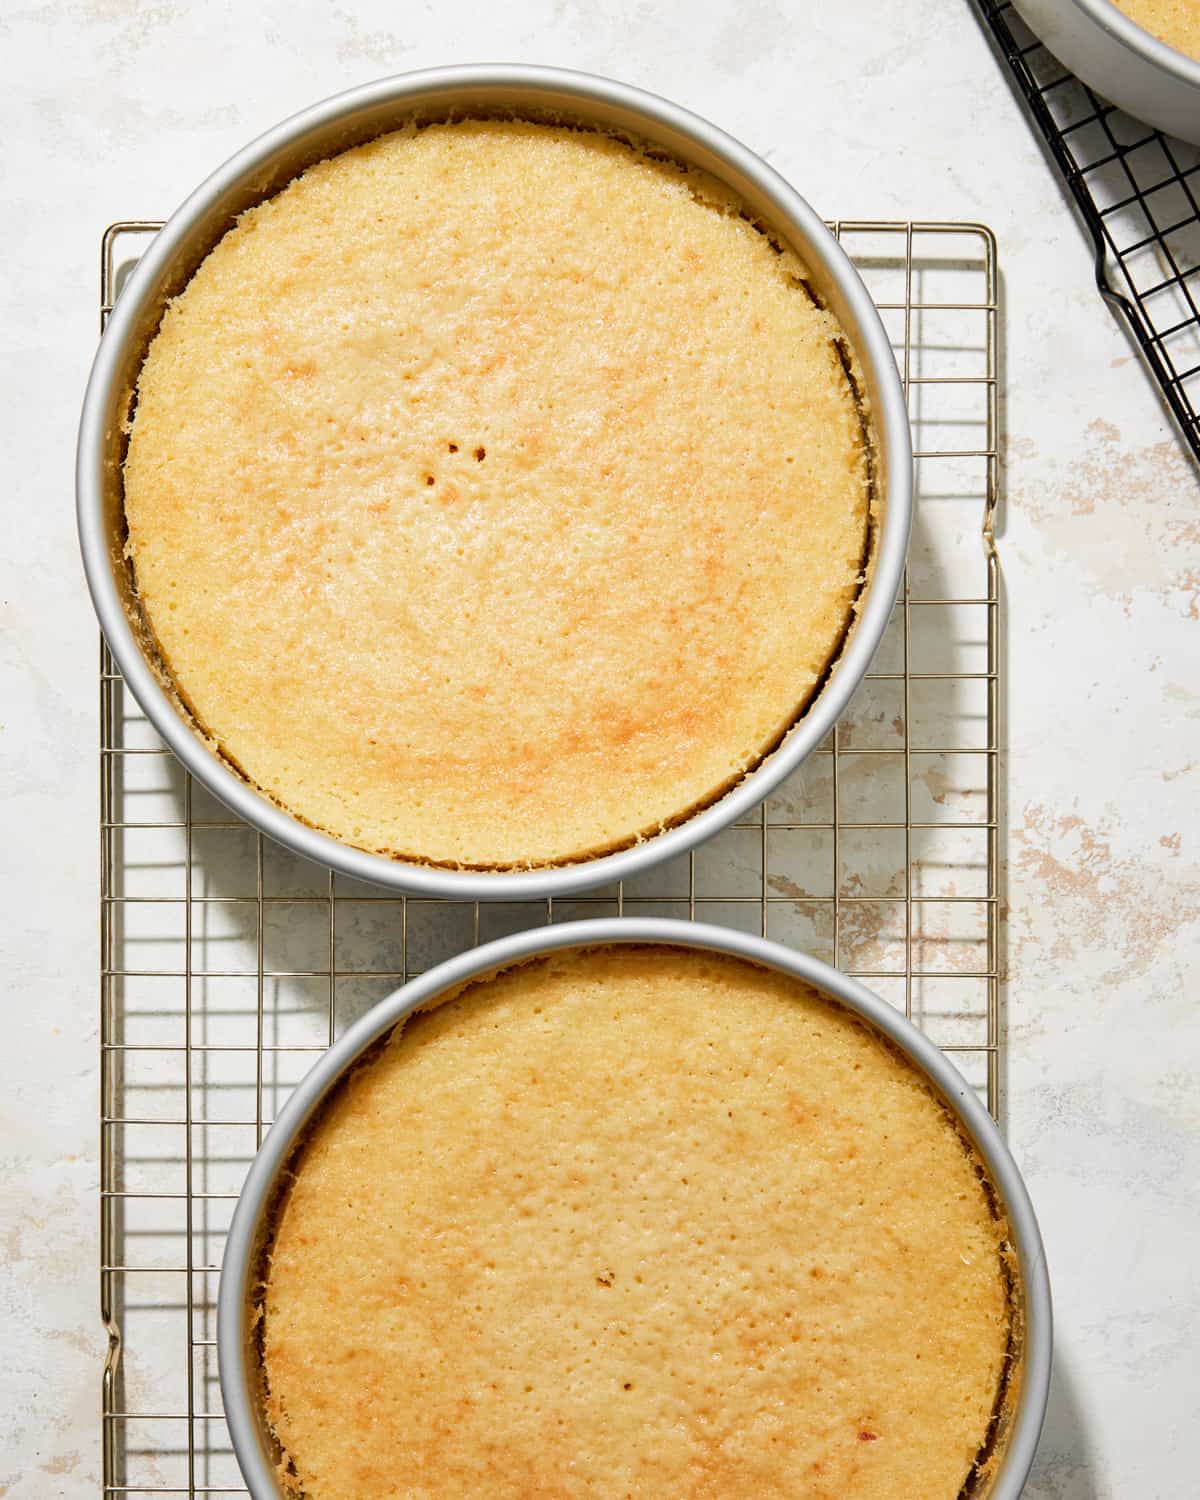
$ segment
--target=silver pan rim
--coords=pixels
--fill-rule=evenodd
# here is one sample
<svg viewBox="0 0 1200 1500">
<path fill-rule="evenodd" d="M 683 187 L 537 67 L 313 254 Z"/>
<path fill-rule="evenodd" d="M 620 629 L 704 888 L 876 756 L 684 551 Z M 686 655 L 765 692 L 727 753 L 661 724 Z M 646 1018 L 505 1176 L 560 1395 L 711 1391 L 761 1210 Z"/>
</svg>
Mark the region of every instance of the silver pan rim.
<svg viewBox="0 0 1200 1500">
<path fill-rule="evenodd" d="M 690 850 L 755 807 L 813 751 L 833 726 L 864 675 L 886 628 L 903 576 L 912 512 L 912 447 L 905 394 L 883 323 L 855 267 L 817 213 L 766 162 L 714 125 L 668 100 L 611 80 L 570 70 L 525 65 L 479 65 L 425 70 L 379 80 L 320 102 L 276 126 L 232 157 L 191 195 L 154 238 L 119 296 L 94 360 L 80 423 L 76 472 L 78 530 L 87 582 L 106 641 L 125 682 L 159 735 L 192 775 L 237 816 L 296 853 L 347 877 L 418 896 L 466 900 L 524 900 L 560 897 L 629 878 Z M 140 330 L 201 224 L 221 221 L 222 205 L 268 174 L 273 163 L 308 140 L 328 141 L 351 122 L 394 110 L 394 116 L 468 97 L 503 107 L 560 108 L 631 128 L 724 177 L 746 200 L 767 206 L 772 222 L 794 245 L 839 318 L 865 372 L 880 457 L 882 508 L 871 577 L 846 646 L 817 697 L 777 749 L 719 799 L 664 831 L 614 852 L 559 865 L 496 871 L 456 869 L 399 860 L 353 847 L 300 821 L 261 793 L 218 757 L 177 709 L 136 639 L 116 582 L 113 519 L 107 502 L 113 481 L 114 426 L 143 348 Z"/>
<path fill-rule="evenodd" d="M 573 948 L 634 944 L 665 945 L 737 956 L 803 980 L 876 1027 L 923 1072 L 950 1108 L 983 1158 L 1010 1225 L 1022 1283 L 1024 1338 L 1016 1409 L 986 1500 L 1017 1500 L 1031 1467 L 1047 1406 L 1053 1341 L 1050 1284 L 1036 1215 L 1019 1170 L 993 1119 L 956 1067 L 904 1015 L 852 978 L 820 960 L 764 938 L 712 925 L 671 919 L 602 918 L 522 931 L 460 954 L 406 984 L 367 1012 L 321 1057 L 292 1093 L 266 1136 L 244 1183 L 228 1234 L 220 1277 L 217 1325 L 219 1371 L 224 1409 L 234 1449 L 253 1500 L 284 1500 L 257 1403 L 258 1369 L 252 1355 L 250 1312 L 259 1251 L 280 1170 L 327 1093 L 368 1048 L 420 1005 L 469 981 L 522 961 Z"/>
</svg>

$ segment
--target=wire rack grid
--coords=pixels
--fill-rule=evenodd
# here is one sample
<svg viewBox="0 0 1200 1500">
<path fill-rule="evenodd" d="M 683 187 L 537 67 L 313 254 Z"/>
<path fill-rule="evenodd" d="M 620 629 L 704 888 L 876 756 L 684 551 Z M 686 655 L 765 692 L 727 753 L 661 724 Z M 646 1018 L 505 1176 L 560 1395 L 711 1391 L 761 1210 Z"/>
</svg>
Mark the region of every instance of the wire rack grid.
<svg viewBox="0 0 1200 1500">
<path fill-rule="evenodd" d="M 1085 224 L 1092 243 L 1097 287 L 1108 302 L 1122 315 L 1193 456 L 1200 462 L 1200 150 L 1125 115 L 1068 72 L 1026 26 L 1010 0 L 975 1 Z"/>
<path fill-rule="evenodd" d="M 475 904 L 406 899 L 308 865 L 235 819 L 186 774 L 150 729 L 102 645 L 100 681 L 101 903 L 101 1311 L 109 1342 L 102 1380 L 103 1492 L 107 1496 L 244 1494 L 221 1412 L 215 1349 L 216 1284 L 225 1231 L 247 1166 L 278 1108 L 316 1057 L 364 1010 L 405 980 L 462 948 L 522 927 L 588 915 L 646 914 L 698 918 L 752 930 L 820 955 L 865 980 L 947 1050 L 996 1114 L 1001 1082 L 999 839 L 1000 588 L 993 525 L 997 509 L 998 289 L 995 240 L 983 225 L 839 222 L 832 226 L 865 277 L 890 333 L 907 389 L 916 445 L 917 506 L 908 569 L 892 621 L 869 674 L 833 734 L 756 813 L 689 855 L 623 885 L 555 903 Z M 158 225 L 125 221 L 107 230 L 102 246 L 102 325 L 127 274 Z"/>
</svg>

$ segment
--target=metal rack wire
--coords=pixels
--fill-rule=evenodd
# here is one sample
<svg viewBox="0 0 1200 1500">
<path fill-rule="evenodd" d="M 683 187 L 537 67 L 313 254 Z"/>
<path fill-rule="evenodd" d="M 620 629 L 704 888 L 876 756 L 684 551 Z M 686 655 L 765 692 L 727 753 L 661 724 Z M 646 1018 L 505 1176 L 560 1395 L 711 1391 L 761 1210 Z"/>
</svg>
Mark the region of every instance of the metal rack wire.
<svg viewBox="0 0 1200 1500">
<path fill-rule="evenodd" d="M 864 275 L 890 332 L 907 389 L 916 445 L 917 513 L 905 586 L 870 674 L 826 744 L 755 813 L 690 855 L 635 881 L 567 901 L 482 905 L 404 899 L 309 866 L 235 820 L 190 779 L 149 728 L 102 645 L 100 681 L 101 901 L 101 1309 L 109 1340 L 102 1387 L 104 1496 L 245 1494 L 223 1425 L 215 1359 L 216 1283 L 225 1228 L 247 1165 L 277 1109 L 315 1057 L 370 1003 L 453 951 L 517 928 L 584 915 L 636 913 L 696 917 L 761 932 L 829 959 L 868 981 L 950 1053 L 996 1114 L 1000 1106 L 1000 588 L 993 526 L 997 508 L 997 263 L 992 233 L 979 224 L 838 222 L 833 227 Z M 102 246 L 102 324 L 127 273 L 158 225 L 125 221 L 107 230 Z"/>
<path fill-rule="evenodd" d="M 1200 461 L 1200 150 L 1160 133 L 1120 112 L 1067 71 L 1029 30 L 1009 0 L 975 0 L 985 22 L 1080 213 L 1093 245 L 1096 281 L 1101 294 L 1124 319 L 1193 455 Z"/>
</svg>

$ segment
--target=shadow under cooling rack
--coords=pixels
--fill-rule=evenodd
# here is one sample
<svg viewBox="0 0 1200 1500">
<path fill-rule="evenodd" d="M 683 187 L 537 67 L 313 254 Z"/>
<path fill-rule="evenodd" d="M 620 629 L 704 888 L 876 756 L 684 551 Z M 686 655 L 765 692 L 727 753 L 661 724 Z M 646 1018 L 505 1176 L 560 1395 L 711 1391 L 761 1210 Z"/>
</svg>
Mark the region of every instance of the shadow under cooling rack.
<svg viewBox="0 0 1200 1500">
<path fill-rule="evenodd" d="M 976 225 L 842 222 L 834 226 L 880 307 L 906 384 L 916 446 L 916 516 L 905 586 L 869 675 L 828 740 L 757 812 L 697 850 L 625 884 L 566 901 L 482 905 L 401 898 L 306 863 L 229 816 L 164 749 L 101 650 L 102 1056 L 101 1301 L 110 1344 L 103 1377 L 104 1482 L 107 1495 L 244 1493 L 221 1415 L 215 1348 L 215 1288 L 226 1228 L 246 1169 L 272 1118 L 315 1057 L 356 1018 L 407 978 L 476 943 L 523 927 L 591 915 L 654 914 L 721 922 L 804 948 L 861 977 L 947 1051 L 994 1112 L 999 1112 L 1002 1075 L 1000 876 L 1000 589 L 993 525 L 997 501 L 998 275 L 992 235 Z M 108 231 L 103 248 L 105 309 L 157 226 L 125 223 Z"/>
</svg>

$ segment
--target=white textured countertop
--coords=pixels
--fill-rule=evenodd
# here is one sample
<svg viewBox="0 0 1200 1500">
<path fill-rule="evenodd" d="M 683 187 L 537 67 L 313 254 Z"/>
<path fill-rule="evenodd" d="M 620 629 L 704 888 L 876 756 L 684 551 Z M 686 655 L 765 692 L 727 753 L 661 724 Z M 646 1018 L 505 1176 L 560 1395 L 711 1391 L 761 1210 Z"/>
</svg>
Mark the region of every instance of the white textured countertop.
<svg viewBox="0 0 1200 1500">
<path fill-rule="evenodd" d="M 1000 545 L 1007 596 L 1007 1133 L 1041 1217 L 1056 1294 L 1058 1353 L 1051 1407 L 1031 1496 L 1046 1500 L 1176 1500 L 1200 1468 L 1200 1012 L 1192 990 L 1200 952 L 1200 485 L 1126 339 L 1097 298 L 1084 240 L 966 3 L 941 0 L 715 4 L 710 0 L 582 4 L 529 0 L 506 5 L 237 4 L 82 0 L 74 5 L 11 4 L 0 15 L 5 134 L 0 186 L 6 264 L 0 332 L 4 377 L 3 699 L 2 704 L 4 1033 L 0 1049 L 0 1172 L 3 1236 L 0 1497 L 93 1496 L 100 1486 L 99 1379 L 103 1347 L 97 1304 L 97 908 L 96 631 L 77 559 L 72 509 L 73 428 L 96 333 L 98 235 L 115 217 L 163 217 L 208 170 L 259 131 L 314 99 L 385 73 L 452 61 L 521 59 L 605 72 L 678 99 L 761 151 L 828 217 L 980 219 L 994 228 L 1000 245 L 1006 366 L 1006 501 Z"/>
</svg>

